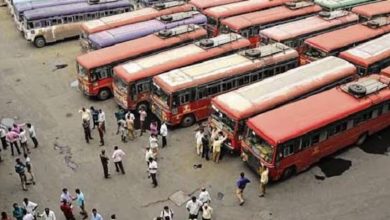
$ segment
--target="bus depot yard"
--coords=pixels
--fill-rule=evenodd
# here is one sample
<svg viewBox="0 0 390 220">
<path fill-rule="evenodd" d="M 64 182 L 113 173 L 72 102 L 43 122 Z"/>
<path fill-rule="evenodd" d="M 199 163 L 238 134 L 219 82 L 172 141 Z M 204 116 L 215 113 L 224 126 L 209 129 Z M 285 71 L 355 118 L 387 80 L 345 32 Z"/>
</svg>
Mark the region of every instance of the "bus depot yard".
<svg viewBox="0 0 390 220">
<path fill-rule="evenodd" d="M 390 219 L 389 157 L 390 145 L 390 1 L 345 0 L 337 3 L 325 0 L 291 2 L 286 0 L 193 0 L 189 2 L 171 1 L 141 8 L 125 0 L 91 4 L 81 0 L 29 2 L 14 0 L 15 6 L 0 7 L 0 121 L 31 122 L 36 128 L 40 145 L 30 153 L 37 183 L 26 191 L 21 191 L 19 178 L 15 171 L 15 159 L 8 150 L 1 152 L 4 161 L 0 163 L 0 210 L 10 214 L 14 202 L 20 203 L 26 197 L 39 204 L 39 212 L 48 207 L 56 213 L 57 219 L 64 219 L 58 203 L 62 188 L 81 189 L 86 197 L 86 209 L 90 214 L 93 207 L 107 220 L 112 213 L 119 219 L 154 219 L 167 204 L 175 213 L 174 219 L 188 219 L 185 203 L 204 186 L 210 193 L 214 220 L 256 219 Z M 158 151 L 158 188 L 153 188 L 146 172 L 145 147 L 149 145 L 149 132 L 126 143 L 121 142 L 114 113 L 120 108 L 133 111 L 138 121 L 138 109 L 148 109 L 147 128 L 153 119 L 169 123 L 168 146 Z M 196 155 L 195 133 L 199 126 L 197 122 L 219 129 L 228 137 L 223 143 L 224 154 L 220 162 L 207 161 Z M 85 143 L 79 108 L 91 106 L 104 110 L 106 117 L 105 146 L 99 146 L 98 131 L 94 128 L 90 144 Z M 125 175 L 117 175 L 113 163 L 109 163 L 110 179 L 104 179 L 99 154 L 103 148 L 110 157 L 116 144 L 125 151 Z M 241 171 L 252 181 L 245 189 L 245 204 L 241 207 L 236 197 L 236 183 Z M 257 171 L 260 166 L 267 167 L 269 180 L 266 197 L 260 197 L 260 183 Z M 50 17 L 59 11 L 66 14 Z"/>
</svg>

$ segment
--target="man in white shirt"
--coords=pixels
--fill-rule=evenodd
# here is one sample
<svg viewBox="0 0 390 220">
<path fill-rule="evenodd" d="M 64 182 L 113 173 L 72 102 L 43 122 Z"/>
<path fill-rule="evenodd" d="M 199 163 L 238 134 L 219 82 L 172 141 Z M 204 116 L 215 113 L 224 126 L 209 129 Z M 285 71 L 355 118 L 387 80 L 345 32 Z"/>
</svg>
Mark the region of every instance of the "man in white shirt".
<svg viewBox="0 0 390 220">
<path fill-rule="evenodd" d="M 91 113 L 89 109 L 85 109 L 83 106 L 81 110 L 79 110 L 79 113 L 81 113 L 82 122 L 83 121 L 85 120 L 88 121 L 88 123 L 90 123 L 91 117 Z"/>
<path fill-rule="evenodd" d="M 134 114 L 130 111 L 129 111 L 125 114 L 125 118 L 128 118 L 129 116 L 130 120 L 135 121 L 135 117 Z"/>
<path fill-rule="evenodd" d="M 115 146 L 114 149 L 113 156 L 112 154 L 113 161 L 115 165 L 116 171 L 119 172 L 120 172 L 121 170 L 122 174 L 126 174 L 125 173 L 122 162 L 123 157 L 126 155 L 123 150 L 119 149 L 118 146 Z"/>
<path fill-rule="evenodd" d="M 206 203 L 206 205 L 205 203 L 202 207 L 202 220 L 211 220 L 213 212 L 213 208 L 211 207 L 210 206 L 210 205 Z"/>
<path fill-rule="evenodd" d="M 105 126 L 105 122 L 106 120 L 104 111 L 101 110 L 103 109 L 99 109 L 98 122 L 101 123 L 102 128 L 105 134 L 106 131 Z"/>
<path fill-rule="evenodd" d="M 48 208 L 45 208 L 45 211 L 41 214 L 38 216 L 44 219 L 45 220 L 56 220 L 56 217 L 54 212 Z"/>
<path fill-rule="evenodd" d="M 6 139 L 6 135 L 7 131 L 5 127 L 0 126 L 0 136 L 2 144 L 3 150 L 6 150 L 8 145 Z"/>
<path fill-rule="evenodd" d="M 158 166 L 157 162 L 152 158 L 149 158 L 149 173 L 152 179 L 153 186 L 154 188 L 158 186 L 158 183 L 156 177 Z"/>
<path fill-rule="evenodd" d="M 28 198 L 24 198 L 23 203 L 24 208 L 29 215 L 29 213 L 32 214 L 34 217 L 35 215 L 37 207 L 38 209 L 38 204 L 37 204 L 33 202 L 28 200 Z"/>
<path fill-rule="evenodd" d="M 168 206 L 164 206 L 164 209 L 161 211 L 160 216 L 163 220 L 173 220 L 174 213 Z"/>
<path fill-rule="evenodd" d="M 19 135 L 21 147 L 23 151 L 23 154 L 27 154 L 28 153 L 29 155 L 30 151 L 27 144 L 27 139 L 26 130 L 25 130 L 21 128 L 20 131 Z"/>
<path fill-rule="evenodd" d="M 162 148 L 164 148 L 167 144 L 167 138 L 166 140 L 168 133 L 168 129 L 165 121 L 162 121 L 162 123 L 160 129 L 160 134 L 162 137 Z"/>
<path fill-rule="evenodd" d="M 209 193 L 204 186 L 201 190 L 200 194 L 199 195 L 199 200 L 203 203 L 201 204 L 209 203 L 211 202 L 211 198 Z"/>
<path fill-rule="evenodd" d="M 69 204 L 71 204 L 72 200 L 73 201 L 72 197 L 68 191 L 67 188 L 63 188 L 60 198 L 60 202 L 61 201 L 67 200 L 65 201 Z"/>
<path fill-rule="evenodd" d="M 202 202 L 198 200 L 197 200 L 195 196 L 192 196 L 191 200 L 187 202 L 186 207 L 189 213 L 189 219 L 192 220 L 197 220 L 198 218 L 199 209 L 202 207 Z"/>
<path fill-rule="evenodd" d="M 29 123 L 26 124 L 26 125 L 28 129 L 30 138 L 31 138 L 34 144 L 34 148 L 37 148 L 38 146 L 38 142 L 36 136 L 36 134 L 34 126 Z"/>
<path fill-rule="evenodd" d="M 196 142 L 196 149 L 198 156 L 201 156 L 202 152 L 202 139 L 204 134 L 204 130 L 205 129 L 201 128 L 196 132 L 195 136 Z"/>
</svg>

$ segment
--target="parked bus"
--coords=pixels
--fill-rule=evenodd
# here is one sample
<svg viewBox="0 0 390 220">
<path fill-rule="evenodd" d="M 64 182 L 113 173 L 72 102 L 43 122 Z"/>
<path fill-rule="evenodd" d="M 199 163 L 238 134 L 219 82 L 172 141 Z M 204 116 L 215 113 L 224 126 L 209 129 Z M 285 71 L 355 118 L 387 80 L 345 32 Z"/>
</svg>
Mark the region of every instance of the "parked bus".
<svg viewBox="0 0 390 220">
<path fill-rule="evenodd" d="M 340 53 L 339 57 L 344 59 L 354 64 L 357 68 L 359 75 L 365 75 L 375 73 L 380 73 L 381 69 L 385 67 L 390 66 L 390 33 L 383 36 L 360 45 L 356 47 Z"/>
<path fill-rule="evenodd" d="M 368 4 L 373 2 L 377 0 L 336 0 L 338 1 L 332 0 L 314 0 L 315 3 L 321 6 L 324 10 L 328 11 L 343 10 L 349 10 L 356 6 L 361 5 Z"/>
<path fill-rule="evenodd" d="M 31 3 L 44 1 L 46 0 L 5 0 L 5 1 L 7 5 L 11 15 L 14 15 L 14 7 L 16 4 L 27 3 Z"/>
<path fill-rule="evenodd" d="M 114 77 L 113 88 L 115 101 L 124 109 L 139 109 L 142 107 L 147 109 L 149 105 L 150 90 L 152 86 L 152 77 L 159 74 L 178 68 L 213 58 L 233 53 L 241 49 L 245 49 L 249 47 L 250 43 L 248 40 L 237 34 L 225 34 L 214 38 L 204 39 L 191 44 L 162 52 L 157 54 L 134 60 L 118 66 L 114 68 Z"/>
<path fill-rule="evenodd" d="M 81 39 L 87 39 L 89 35 L 98 32 L 103 31 L 122 26 L 135 23 L 149 20 L 154 19 L 161 16 L 181 12 L 190 11 L 195 8 L 191 5 L 187 4 L 183 1 L 171 1 L 148 8 L 143 8 L 138 10 L 120 14 L 101 18 L 85 22 L 82 25 L 82 32 Z"/>
<path fill-rule="evenodd" d="M 358 16 L 352 13 L 345 11 L 336 11 L 334 12 L 322 12 L 318 15 L 300 20 L 287 23 L 268 28 L 260 31 L 261 42 L 268 43 L 279 42 L 284 44 L 295 49 L 300 53 L 303 51 L 301 47 L 305 39 L 330 31 L 337 29 L 343 28 L 350 25 L 354 24 L 358 22 Z"/>
<path fill-rule="evenodd" d="M 153 80 L 152 111 L 158 118 L 173 126 L 180 125 L 183 127 L 187 127 L 200 120 L 206 119 L 209 115 L 211 111 L 211 99 L 215 96 L 264 79 L 282 73 L 287 70 L 294 68 L 298 65 L 299 57 L 296 51 L 282 44 L 277 43 L 263 46 L 207 61 L 167 72 L 154 77 Z"/>
<path fill-rule="evenodd" d="M 85 54 L 77 57 L 77 64 L 79 88 L 86 96 L 96 96 L 98 99 L 103 100 L 109 98 L 112 93 L 112 78 L 113 68 L 119 64 L 134 59 L 153 53 L 173 48 L 207 36 L 206 30 L 197 25 L 186 25 L 162 31 L 140 38 L 122 43 Z"/>
<path fill-rule="evenodd" d="M 30 2 L 18 3 L 14 5 L 14 20 L 16 24 L 17 29 L 22 32 L 23 23 L 22 25 L 23 19 L 23 15 L 25 11 L 48 7 L 52 6 L 56 6 L 70 4 L 75 3 L 86 2 L 86 0 L 58 0 L 54 1 L 48 0 L 44 0 L 46 1 Z"/>
<path fill-rule="evenodd" d="M 301 55 L 301 63 L 304 64 L 317 60 L 330 55 L 337 56 L 341 52 L 362 43 L 390 32 L 390 17 L 380 17 L 362 24 L 358 24 L 354 25 L 341 29 L 319 35 L 305 40 L 303 48 L 303 52 Z"/>
<path fill-rule="evenodd" d="M 245 157 L 249 166 L 254 169 L 258 169 L 260 165 L 268 167 L 271 180 L 285 179 L 297 172 L 303 171 L 322 158 L 332 154 L 343 148 L 354 144 L 361 145 L 367 137 L 389 126 L 390 122 L 390 91 L 389 86 L 390 78 L 379 75 L 371 75 L 360 79 L 292 103 L 262 114 L 248 120 L 247 124 L 249 128 L 242 143 Z"/>
<path fill-rule="evenodd" d="M 165 15 L 153 20 L 146 21 L 123 26 L 96 33 L 89 35 L 88 40 L 87 50 L 95 50 L 110 46 L 127 41 L 131 40 L 148 35 L 161 30 L 173 28 L 181 25 L 192 24 L 205 25 L 207 21 L 207 17 L 203 15 L 196 11 L 191 11 L 189 12 L 181 12 L 169 15 Z"/>
<path fill-rule="evenodd" d="M 211 100 L 212 108 L 212 113 L 210 114 L 209 121 L 209 125 L 226 133 L 228 138 L 223 145 L 231 152 L 236 152 L 241 150 L 241 145 L 240 140 L 244 136 L 245 123 L 249 118 L 285 104 L 314 94 L 357 78 L 356 69 L 353 65 L 339 58 L 331 56 L 304 66 L 299 67 L 278 75 L 228 93 L 217 96 Z"/>
<path fill-rule="evenodd" d="M 390 1 L 380 1 L 378 2 L 377 2 L 365 5 L 354 7 L 352 10 L 352 12 L 357 14 L 360 16 L 360 20 L 362 21 L 366 21 L 371 20 L 376 17 L 379 16 L 389 16 L 390 14 Z"/>
<path fill-rule="evenodd" d="M 213 1 L 207 0 L 190 0 L 190 2 L 189 3 L 195 6 L 199 11 L 203 11 L 208 8 L 215 7 L 217 6 L 224 5 L 237 2 L 246 1 L 248 0 L 211 0 Z"/>
<path fill-rule="evenodd" d="M 77 3 L 59 6 L 54 6 L 26 11 L 24 13 L 23 30 L 25 38 L 29 41 L 33 42 L 35 46 L 39 48 L 44 47 L 47 43 L 54 42 L 68 38 L 78 36 L 81 32 L 81 25 L 83 21 L 105 16 L 126 12 L 132 9 L 132 6 L 128 0 L 119 0 L 119 1 L 95 4 L 83 3 Z"/>
<path fill-rule="evenodd" d="M 299 2 L 287 2 L 284 6 L 280 6 L 268 9 L 240 15 L 227 18 L 221 21 L 221 33 L 225 33 L 234 32 L 240 34 L 245 37 L 249 39 L 253 45 L 257 45 L 260 41 L 259 32 L 261 30 L 284 23 L 312 16 L 320 11 L 321 7 L 318 6 L 311 2 L 307 1 L 301 1 Z"/>
<path fill-rule="evenodd" d="M 252 12 L 277 6 L 281 5 L 286 2 L 291 0 L 250 0 L 228 4 L 210 8 L 204 10 L 204 14 L 208 17 L 208 30 L 212 36 L 216 36 L 219 34 L 220 24 L 221 20 L 225 18 L 246 13 Z"/>
</svg>

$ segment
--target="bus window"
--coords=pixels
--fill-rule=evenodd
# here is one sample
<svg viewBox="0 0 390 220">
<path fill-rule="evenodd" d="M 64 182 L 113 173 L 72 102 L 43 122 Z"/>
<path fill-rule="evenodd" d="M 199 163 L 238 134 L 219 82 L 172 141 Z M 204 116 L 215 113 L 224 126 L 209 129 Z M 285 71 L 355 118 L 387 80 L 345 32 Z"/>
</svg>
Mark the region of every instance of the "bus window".
<svg viewBox="0 0 390 220">
<path fill-rule="evenodd" d="M 189 102 L 190 102 L 191 99 L 190 92 L 186 92 L 179 95 L 179 97 L 180 105 L 187 104 Z"/>
<path fill-rule="evenodd" d="M 208 87 L 208 95 L 211 95 L 216 94 L 220 92 L 220 84 L 218 83 L 214 83 L 216 84 L 213 84 L 209 86 Z"/>
<path fill-rule="evenodd" d="M 201 87 L 197 89 L 197 94 L 198 92 L 197 96 L 198 98 L 196 99 L 201 99 L 206 97 L 208 96 L 207 93 L 207 88 L 203 87 Z"/>
<path fill-rule="evenodd" d="M 142 81 L 140 81 L 136 83 L 137 93 L 138 94 L 143 92 L 151 90 L 150 89 L 150 83 L 146 80 Z"/>
<path fill-rule="evenodd" d="M 234 80 L 228 80 L 223 82 L 222 83 L 222 91 L 228 91 L 232 89 L 234 86 L 235 88 L 234 84 Z"/>
<path fill-rule="evenodd" d="M 315 133 L 311 135 L 311 145 L 316 145 L 314 144 L 319 143 L 320 139 L 320 134 L 319 133 Z"/>
</svg>

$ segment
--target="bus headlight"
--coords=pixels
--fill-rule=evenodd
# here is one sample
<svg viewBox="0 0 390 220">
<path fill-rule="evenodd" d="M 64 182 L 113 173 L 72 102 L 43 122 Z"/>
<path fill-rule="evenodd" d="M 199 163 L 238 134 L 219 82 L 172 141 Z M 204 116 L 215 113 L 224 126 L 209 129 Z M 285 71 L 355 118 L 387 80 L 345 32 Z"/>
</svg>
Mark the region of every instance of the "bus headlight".
<svg viewBox="0 0 390 220">
<path fill-rule="evenodd" d="M 178 113 L 178 109 L 177 108 L 173 108 L 172 110 L 172 114 L 177 114 Z"/>
<path fill-rule="evenodd" d="M 238 138 L 240 141 L 243 140 L 243 136 L 241 135 L 239 135 Z"/>
<path fill-rule="evenodd" d="M 31 32 L 31 34 L 35 34 L 35 30 L 31 30 L 30 34 Z"/>
</svg>

